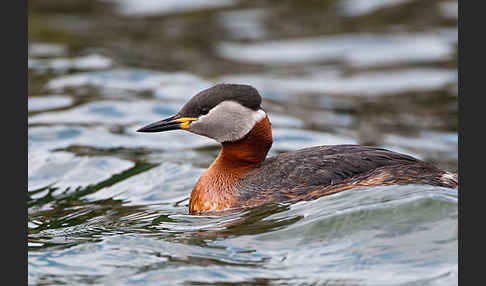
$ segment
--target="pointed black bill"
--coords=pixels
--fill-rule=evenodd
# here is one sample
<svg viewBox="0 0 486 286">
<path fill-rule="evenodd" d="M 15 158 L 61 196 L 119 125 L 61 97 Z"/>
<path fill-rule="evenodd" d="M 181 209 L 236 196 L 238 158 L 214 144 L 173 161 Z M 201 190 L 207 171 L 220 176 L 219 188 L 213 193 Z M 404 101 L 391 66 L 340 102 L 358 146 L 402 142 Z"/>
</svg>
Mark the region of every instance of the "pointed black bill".
<svg viewBox="0 0 486 286">
<path fill-rule="evenodd" d="M 198 119 L 197 118 L 185 117 L 181 117 L 177 115 L 152 123 L 141 128 L 136 131 L 139 132 L 159 132 L 172 130 L 183 129 L 187 129 L 189 124 L 193 121 Z"/>
<path fill-rule="evenodd" d="M 175 121 L 179 118 L 177 116 L 173 116 L 166 119 L 161 120 L 147 125 L 137 130 L 137 132 L 159 132 L 173 130 L 181 129 L 181 122 L 179 121 Z"/>
</svg>

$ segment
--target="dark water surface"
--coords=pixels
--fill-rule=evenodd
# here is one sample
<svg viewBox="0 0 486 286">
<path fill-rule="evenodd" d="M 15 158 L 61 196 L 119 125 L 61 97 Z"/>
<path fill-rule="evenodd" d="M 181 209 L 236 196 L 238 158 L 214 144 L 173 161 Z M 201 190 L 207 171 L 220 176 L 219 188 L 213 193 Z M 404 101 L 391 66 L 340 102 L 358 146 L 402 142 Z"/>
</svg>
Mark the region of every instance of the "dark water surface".
<svg viewBox="0 0 486 286">
<path fill-rule="evenodd" d="M 219 82 L 253 84 L 261 93 L 272 124 L 275 141 L 269 155 L 316 145 L 353 143 L 379 146 L 416 156 L 447 170 L 457 173 L 457 1 L 381 0 L 308 1 L 168 0 L 76 0 L 68 1 L 29 1 L 28 198 L 28 280 L 30 285 L 212 285 L 457 285 L 458 265 L 458 190 L 418 185 L 369 188 L 347 191 L 312 201 L 289 204 L 271 204 L 216 216 L 201 217 L 188 215 L 188 198 L 196 180 L 217 154 L 219 145 L 210 139 L 183 132 L 144 134 L 135 132 L 139 127 L 173 114 L 190 96 Z"/>
</svg>

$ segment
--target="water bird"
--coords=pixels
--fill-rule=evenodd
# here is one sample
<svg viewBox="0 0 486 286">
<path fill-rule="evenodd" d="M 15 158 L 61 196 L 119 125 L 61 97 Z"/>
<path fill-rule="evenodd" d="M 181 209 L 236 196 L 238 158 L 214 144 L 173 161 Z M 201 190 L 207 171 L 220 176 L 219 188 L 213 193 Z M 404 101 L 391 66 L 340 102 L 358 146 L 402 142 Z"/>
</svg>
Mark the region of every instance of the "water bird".
<svg viewBox="0 0 486 286">
<path fill-rule="evenodd" d="M 337 145 L 317 146 L 284 153 L 268 158 L 267 154 L 273 143 L 271 125 L 267 114 L 262 107 L 262 98 L 257 90 L 250 85 L 236 84 L 218 84 L 194 95 L 174 116 L 146 125 L 136 131 L 141 132 L 160 132 L 180 129 L 211 138 L 221 143 L 222 147 L 217 157 L 205 172 L 200 176 L 191 193 L 189 204 L 189 213 L 198 214 L 236 208 L 249 207 L 271 202 L 280 202 L 296 200 L 308 200 L 358 187 L 400 184 L 425 184 L 452 188 L 456 188 L 458 184 L 457 174 L 442 170 L 428 163 L 407 155 L 376 147 L 357 145 Z"/>
</svg>

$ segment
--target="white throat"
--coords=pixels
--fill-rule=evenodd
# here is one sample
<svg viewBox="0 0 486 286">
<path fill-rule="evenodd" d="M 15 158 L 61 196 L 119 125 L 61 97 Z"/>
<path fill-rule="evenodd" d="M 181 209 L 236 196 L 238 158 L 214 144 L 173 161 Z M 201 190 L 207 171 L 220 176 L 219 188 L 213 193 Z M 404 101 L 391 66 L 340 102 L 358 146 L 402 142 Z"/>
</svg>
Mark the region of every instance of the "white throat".
<svg viewBox="0 0 486 286">
<path fill-rule="evenodd" d="M 224 101 L 219 104 L 210 110 L 208 114 L 201 116 L 195 121 L 189 125 L 188 131 L 214 139 L 219 142 L 235 141 L 245 137 L 255 125 L 258 122 L 265 118 L 266 114 L 263 110 L 260 109 L 255 111 L 240 104 L 234 101 Z"/>
</svg>

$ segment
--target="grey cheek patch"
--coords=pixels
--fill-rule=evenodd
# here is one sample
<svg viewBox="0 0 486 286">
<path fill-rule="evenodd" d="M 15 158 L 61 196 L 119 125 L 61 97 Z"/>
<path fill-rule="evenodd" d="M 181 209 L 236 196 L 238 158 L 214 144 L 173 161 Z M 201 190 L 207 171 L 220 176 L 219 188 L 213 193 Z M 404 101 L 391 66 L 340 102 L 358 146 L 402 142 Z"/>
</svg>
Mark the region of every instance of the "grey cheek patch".
<svg viewBox="0 0 486 286">
<path fill-rule="evenodd" d="M 189 125 L 188 131 L 214 139 L 219 142 L 234 141 L 242 138 L 252 129 L 255 124 L 266 116 L 265 112 L 262 110 L 255 111 L 232 101 L 224 101 L 216 106 L 206 115 L 202 116 L 196 121 Z"/>
</svg>

